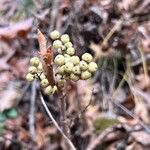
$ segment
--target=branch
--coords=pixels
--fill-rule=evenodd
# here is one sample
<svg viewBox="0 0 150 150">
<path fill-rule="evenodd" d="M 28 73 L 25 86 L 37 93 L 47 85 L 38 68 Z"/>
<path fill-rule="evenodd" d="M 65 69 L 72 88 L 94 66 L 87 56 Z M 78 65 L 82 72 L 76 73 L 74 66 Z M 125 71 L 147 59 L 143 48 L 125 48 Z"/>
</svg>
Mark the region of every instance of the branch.
<svg viewBox="0 0 150 150">
<path fill-rule="evenodd" d="M 111 133 L 111 132 L 115 130 L 113 129 L 115 128 L 112 127 L 108 128 L 100 134 L 99 135 L 99 136 L 92 140 L 88 145 L 86 149 L 87 150 L 94 150 L 97 146 L 101 144 L 107 135 Z"/>
<path fill-rule="evenodd" d="M 34 114 L 35 110 L 35 103 L 36 93 L 35 80 L 32 84 L 31 94 L 30 105 L 29 120 L 29 129 L 30 135 L 33 140 L 35 139 L 35 128 L 34 124 L 35 122 Z"/>
<path fill-rule="evenodd" d="M 65 139 L 69 146 L 70 146 L 71 150 L 76 150 L 76 149 L 70 139 L 67 137 L 59 126 L 57 122 L 55 120 L 48 108 L 45 102 L 41 93 L 40 94 L 40 98 L 43 106 L 47 113 L 49 117 L 52 121 L 55 126 L 62 135 L 64 139 Z"/>
</svg>

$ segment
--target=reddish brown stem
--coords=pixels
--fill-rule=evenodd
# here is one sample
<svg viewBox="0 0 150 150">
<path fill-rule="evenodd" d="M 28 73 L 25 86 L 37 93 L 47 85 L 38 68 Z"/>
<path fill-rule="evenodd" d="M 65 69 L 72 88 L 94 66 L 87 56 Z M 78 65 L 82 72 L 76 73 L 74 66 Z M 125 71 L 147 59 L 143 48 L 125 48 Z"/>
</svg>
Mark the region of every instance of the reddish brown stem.
<svg viewBox="0 0 150 150">
<path fill-rule="evenodd" d="M 65 135 L 70 139 L 70 132 L 67 121 L 66 110 L 66 95 L 64 91 L 64 88 L 63 88 L 59 90 L 60 105 L 60 112 L 61 118 L 60 116 L 62 128 Z M 70 150 L 70 146 L 66 143 L 66 149 L 69 150 Z"/>
</svg>

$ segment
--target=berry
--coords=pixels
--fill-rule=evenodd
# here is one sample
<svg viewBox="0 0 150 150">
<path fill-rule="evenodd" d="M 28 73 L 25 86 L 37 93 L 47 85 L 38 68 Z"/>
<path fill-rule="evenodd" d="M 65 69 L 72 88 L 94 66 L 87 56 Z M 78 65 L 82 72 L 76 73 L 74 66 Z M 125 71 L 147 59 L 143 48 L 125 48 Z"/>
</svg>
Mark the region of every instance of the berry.
<svg viewBox="0 0 150 150">
<path fill-rule="evenodd" d="M 62 49 L 60 48 L 58 48 L 57 51 L 59 54 L 62 54 Z"/>
<path fill-rule="evenodd" d="M 71 59 L 70 59 L 73 64 L 76 65 L 80 63 L 80 60 L 78 56 L 72 56 Z"/>
<path fill-rule="evenodd" d="M 88 71 L 83 71 L 81 74 L 81 79 L 86 80 L 90 78 L 91 77 L 91 73 Z"/>
<path fill-rule="evenodd" d="M 65 52 L 66 48 L 63 44 L 61 48 L 63 52 L 64 50 Z"/>
<path fill-rule="evenodd" d="M 29 72 L 26 76 L 26 80 L 30 82 L 32 82 L 34 79 L 34 75 L 33 75 L 30 73 Z"/>
<path fill-rule="evenodd" d="M 60 33 L 56 30 L 53 31 L 53 33 L 52 31 L 50 35 L 51 39 L 55 40 L 59 38 L 60 37 Z"/>
<path fill-rule="evenodd" d="M 82 55 L 82 60 L 87 61 L 85 62 L 90 63 L 91 62 L 93 58 L 91 54 L 87 53 L 86 53 Z"/>
<path fill-rule="evenodd" d="M 88 70 L 92 73 L 96 71 L 98 67 L 96 63 L 95 62 L 91 62 L 90 64 L 89 62 Z"/>
<path fill-rule="evenodd" d="M 70 80 L 70 74 L 65 74 L 64 76 L 65 80 Z"/>
<path fill-rule="evenodd" d="M 41 86 L 43 87 L 47 87 L 49 83 L 47 79 L 45 78 L 46 79 L 42 79 L 41 82 Z"/>
<path fill-rule="evenodd" d="M 83 71 L 87 70 L 88 68 L 88 64 L 84 61 L 83 60 L 79 62 L 81 63 L 78 65 L 80 65 L 80 69 Z"/>
<path fill-rule="evenodd" d="M 65 65 L 65 70 L 68 74 L 69 73 L 72 71 L 73 67 L 73 63 L 69 62 L 68 61 Z"/>
<path fill-rule="evenodd" d="M 66 43 L 70 41 L 69 35 L 65 34 L 63 34 L 60 39 L 62 39 L 60 40 L 64 43 Z"/>
<path fill-rule="evenodd" d="M 32 67 L 33 66 L 37 67 L 39 65 L 40 61 L 38 57 L 34 57 L 30 59 L 30 63 Z"/>
<path fill-rule="evenodd" d="M 34 66 L 30 66 L 28 70 L 30 72 L 28 73 L 35 74 L 37 72 L 37 68 Z"/>
<path fill-rule="evenodd" d="M 65 59 L 63 55 L 60 54 L 55 57 L 54 61 L 56 65 L 61 66 L 65 64 Z"/>
<path fill-rule="evenodd" d="M 57 85 L 63 87 L 66 81 L 63 79 L 59 79 L 57 83 L 59 84 Z"/>
<path fill-rule="evenodd" d="M 66 58 L 70 58 L 70 55 L 66 54 L 64 54 L 65 59 Z"/>
<path fill-rule="evenodd" d="M 43 72 L 44 71 L 42 63 L 40 62 L 37 68 L 38 72 Z"/>
<path fill-rule="evenodd" d="M 73 54 L 74 56 L 75 50 L 73 47 L 68 47 L 70 48 L 67 48 L 66 52 L 67 54 L 72 56 Z"/>
<path fill-rule="evenodd" d="M 72 70 L 74 74 L 80 75 L 81 73 L 80 67 L 78 66 L 73 67 L 73 70 Z"/>
<path fill-rule="evenodd" d="M 57 87 L 58 86 L 54 85 L 52 94 L 53 94 L 57 91 Z"/>
<path fill-rule="evenodd" d="M 56 50 L 57 49 L 62 47 L 62 42 L 60 40 L 56 40 L 53 42 L 53 46 Z"/>
<path fill-rule="evenodd" d="M 70 75 L 70 79 L 73 81 L 78 81 L 79 79 L 80 78 L 76 75 L 72 73 Z"/>
<path fill-rule="evenodd" d="M 46 77 L 44 73 L 41 73 L 40 78 L 41 80 L 46 79 Z"/>
<path fill-rule="evenodd" d="M 66 57 L 65 59 L 65 63 L 71 62 L 71 58 L 70 57 Z"/>
<path fill-rule="evenodd" d="M 51 95 L 53 94 L 53 89 L 51 85 L 50 85 L 46 87 L 44 92 L 46 93 L 44 94 Z"/>
<path fill-rule="evenodd" d="M 58 73 L 62 75 L 65 73 L 65 67 L 64 69 L 65 65 L 62 66 L 57 68 Z"/>
<path fill-rule="evenodd" d="M 63 45 L 67 48 L 68 48 L 73 46 L 71 42 L 68 42 Z"/>
</svg>

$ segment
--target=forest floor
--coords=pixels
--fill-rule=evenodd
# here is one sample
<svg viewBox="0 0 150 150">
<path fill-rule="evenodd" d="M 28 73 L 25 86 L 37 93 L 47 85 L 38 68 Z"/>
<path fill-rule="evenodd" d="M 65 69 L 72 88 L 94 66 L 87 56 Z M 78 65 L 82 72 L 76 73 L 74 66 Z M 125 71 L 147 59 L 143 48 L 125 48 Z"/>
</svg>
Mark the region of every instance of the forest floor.
<svg viewBox="0 0 150 150">
<path fill-rule="evenodd" d="M 92 54 L 96 63 L 98 64 L 98 71 L 87 81 L 81 80 L 77 82 L 68 82 L 66 87 L 67 121 L 71 135 L 70 139 L 77 150 L 150 150 L 150 0 L 122 0 L 118 1 L 114 0 L 48 0 L 0 0 L 0 150 L 57 150 L 66 149 L 65 140 L 46 113 L 40 99 L 40 91 L 42 91 L 38 81 L 31 83 L 27 82 L 25 78 L 28 71 L 30 58 L 38 55 L 39 47 L 37 36 L 38 28 L 46 38 L 48 47 L 51 43 L 50 34 L 53 30 L 59 30 L 62 34 L 67 33 L 70 37 L 77 54 L 80 58 L 83 53 L 87 52 Z M 61 127 L 60 114 L 60 102 L 57 95 L 48 97 L 44 94 L 44 99 L 50 111 L 57 122 Z"/>
</svg>

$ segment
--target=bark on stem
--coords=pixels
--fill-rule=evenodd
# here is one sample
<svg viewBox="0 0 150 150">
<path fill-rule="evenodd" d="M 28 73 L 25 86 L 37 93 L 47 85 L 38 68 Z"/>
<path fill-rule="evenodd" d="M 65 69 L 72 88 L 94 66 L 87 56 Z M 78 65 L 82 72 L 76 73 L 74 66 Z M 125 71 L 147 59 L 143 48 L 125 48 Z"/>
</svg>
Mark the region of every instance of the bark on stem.
<svg viewBox="0 0 150 150">
<path fill-rule="evenodd" d="M 66 95 L 64 89 L 65 88 L 63 88 L 59 90 L 60 105 L 60 113 L 61 117 L 60 115 L 61 125 L 64 133 L 70 140 L 70 132 L 67 121 L 66 110 Z M 66 149 L 69 150 L 70 150 L 70 145 L 69 147 L 68 143 L 66 143 Z"/>
</svg>

